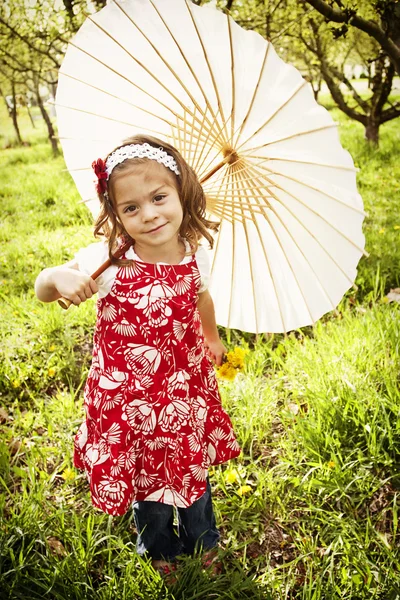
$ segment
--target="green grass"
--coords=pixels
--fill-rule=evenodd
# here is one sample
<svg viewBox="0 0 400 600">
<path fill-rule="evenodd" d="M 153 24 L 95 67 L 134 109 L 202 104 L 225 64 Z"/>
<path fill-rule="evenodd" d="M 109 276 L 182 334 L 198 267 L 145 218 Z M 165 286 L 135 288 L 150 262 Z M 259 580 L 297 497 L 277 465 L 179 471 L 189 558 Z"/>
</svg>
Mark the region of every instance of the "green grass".
<svg viewBox="0 0 400 600">
<path fill-rule="evenodd" d="M 399 285 L 400 249 L 399 133 L 396 121 L 382 127 L 380 149 L 365 146 L 362 127 L 343 118 L 337 110 L 329 107 L 340 124 L 341 139 L 360 169 L 358 179 L 368 215 L 364 226 L 370 258 L 361 260 L 357 282 L 359 290 L 348 292 L 336 313 L 329 314 L 311 328 L 293 334 L 242 338 L 238 332 L 226 332 L 229 344 L 250 343 L 251 351 L 246 369 L 234 382 L 220 384 L 225 407 L 232 416 L 243 452 L 238 461 L 212 469 L 215 508 L 222 535 L 223 574 L 213 580 L 202 568 L 198 557 L 182 560 L 177 584 L 167 589 L 158 575 L 134 552 L 135 532 L 130 515 L 113 519 L 92 508 L 84 476 L 72 468 L 72 438 L 83 416 L 82 390 L 90 360 L 94 302 L 64 312 L 56 305 L 43 305 L 34 298 L 33 282 L 40 269 L 69 259 L 78 248 L 92 240 L 90 221 L 61 159 L 53 159 L 42 125 L 33 131 L 25 114 L 22 119 L 24 137 L 30 140 L 31 146 L 15 148 L 6 115 L 0 115 L 7 128 L 0 133 L 3 149 L 0 153 L 1 168 L 0 283 L 0 328 L 2 340 L 0 363 L 1 420 L 0 465 L 0 588 L 5 599 L 167 599 L 176 600 L 264 598 L 302 600 L 365 599 L 394 600 L 400 596 L 400 565 L 398 519 L 400 480 L 400 306 L 385 301 L 386 291 Z M 240 496 L 240 486 L 249 486 L 250 490 Z"/>
</svg>

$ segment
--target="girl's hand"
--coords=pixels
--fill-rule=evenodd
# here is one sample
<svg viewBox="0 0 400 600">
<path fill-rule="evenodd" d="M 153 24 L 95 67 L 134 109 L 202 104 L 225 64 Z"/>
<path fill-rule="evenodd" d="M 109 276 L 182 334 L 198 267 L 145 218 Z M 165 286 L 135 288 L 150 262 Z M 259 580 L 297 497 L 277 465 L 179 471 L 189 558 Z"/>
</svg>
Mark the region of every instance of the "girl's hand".
<svg viewBox="0 0 400 600">
<path fill-rule="evenodd" d="M 206 352 L 209 357 L 218 367 L 222 365 L 223 358 L 227 351 L 226 347 L 223 344 L 219 338 L 216 340 L 210 341 L 206 340 L 205 343 L 206 348 Z"/>
<path fill-rule="evenodd" d="M 59 295 L 71 301 L 74 305 L 78 305 L 90 298 L 98 291 L 98 287 L 95 281 L 90 276 L 85 274 L 74 268 L 64 268 L 55 268 L 52 272 L 50 276 L 51 281 Z"/>
</svg>

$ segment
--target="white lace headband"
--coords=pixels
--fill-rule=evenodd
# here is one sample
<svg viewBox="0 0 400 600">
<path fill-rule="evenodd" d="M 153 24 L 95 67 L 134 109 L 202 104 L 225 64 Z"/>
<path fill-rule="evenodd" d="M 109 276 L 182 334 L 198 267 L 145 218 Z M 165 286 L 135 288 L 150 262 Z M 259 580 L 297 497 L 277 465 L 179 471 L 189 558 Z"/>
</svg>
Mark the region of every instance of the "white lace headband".
<svg viewBox="0 0 400 600">
<path fill-rule="evenodd" d="M 126 160 L 134 158 L 146 158 L 154 160 L 168 168 L 177 175 L 181 175 L 177 164 L 174 158 L 165 151 L 162 147 L 156 148 L 147 143 L 142 144 L 132 144 L 121 147 L 110 154 L 105 163 L 107 176 L 107 180 L 109 178 L 114 168 Z"/>
</svg>

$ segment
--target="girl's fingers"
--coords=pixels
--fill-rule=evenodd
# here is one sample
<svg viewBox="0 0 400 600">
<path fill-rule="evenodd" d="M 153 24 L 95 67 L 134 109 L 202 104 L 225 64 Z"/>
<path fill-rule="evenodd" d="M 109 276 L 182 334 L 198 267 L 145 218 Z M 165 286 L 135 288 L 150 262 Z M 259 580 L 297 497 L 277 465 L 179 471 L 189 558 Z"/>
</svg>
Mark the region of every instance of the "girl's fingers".
<svg viewBox="0 0 400 600">
<path fill-rule="evenodd" d="M 223 360 L 223 355 L 217 355 L 219 356 L 215 357 L 215 361 L 217 366 L 221 366 L 223 361 L 222 358 Z"/>
<path fill-rule="evenodd" d="M 83 289 L 76 291 L 72 296 L 66 296 L 74 305 L 79 306 L 83 302 L 84 302 L 93 296 L 98 290 L 98 286 L 94 280 L 90 279 L 87 283 Z"/>
<path fill-rule="evenodd" d="M 85 290 L 81 291 L 79 291 L 77 292 L 77 296 L 78 296 L 81 302 L 85 302 L 87 298 Z"/>
<path fill-rule="evenodd" d="M 89 286 L 92 293 L 90 294 L 92 295 L 98 292 L 98 287 L 97 282 L 90 278 L 89 282 Z"/>
</svg>

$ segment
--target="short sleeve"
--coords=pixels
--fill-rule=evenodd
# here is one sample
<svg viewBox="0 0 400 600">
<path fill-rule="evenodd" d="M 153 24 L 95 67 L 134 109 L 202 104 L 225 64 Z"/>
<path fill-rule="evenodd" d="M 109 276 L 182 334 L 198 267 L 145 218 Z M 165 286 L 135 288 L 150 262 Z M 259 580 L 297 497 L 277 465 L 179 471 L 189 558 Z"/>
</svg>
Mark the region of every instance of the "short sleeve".
<svg viewBox="0 0 400 600">
<path fill-rule="evenodd" d="M 201 278 L 201 283 L 199 293 L 201 293 L 207 290 L 209 286 L 210 280 L 210 262 L 208 254 L 205 248 L 200 245 L 195 255 Z"/>
<path fill-rule="evenodd" d="M 80 271 L 88 275 L 92 275 L 108 258 L 108 246 L 107 242 L 97 242 L 79 250 L 75 255 L 75 259 L 78 265 Z M 104 273 L 95 280 L 99 287 L 99 298 L 106 296 L 110 291 L 112 287 L 118 268 L 116 265 L 112 265 L 104 271 Z"/>
</svg>

